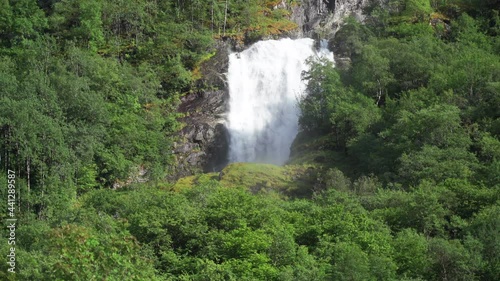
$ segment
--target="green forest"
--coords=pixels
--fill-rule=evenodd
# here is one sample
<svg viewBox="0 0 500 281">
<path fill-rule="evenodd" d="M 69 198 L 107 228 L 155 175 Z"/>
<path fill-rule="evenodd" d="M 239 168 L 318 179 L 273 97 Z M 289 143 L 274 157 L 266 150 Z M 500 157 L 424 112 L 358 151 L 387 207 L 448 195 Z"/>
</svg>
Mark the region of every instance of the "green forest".
<svg viewBox="0 0 500 281">
<path fill-rule="evenodd" d="M 402 0 L 374 1 L 367 9 L 364 25 L 349 17 L 328 45 L 345 62 L 334 67 L 329 61 L 310 59 L 311 69 L 302 76 L 307 82 L 307 96 L 301 100 L 300 132 L 292 147 L 292 157 L 286 166 L 250 163 L 232 163 L 219 173 L 198 174 L 173 182 L 166 180 L 175 170 L 177 160 L 171 149 L 183 126 L 178 108 L 181 96 L 206 90 L 201 80 L 200 66 L 215 55 L 217 41 L 225 40 L 247 45 L 261 39 L 282 37 L 298 27 L 290 19 L 290 9 L 276 8 L 280 0 L 79 0 L 0 0 L 0 198 L 0 216 L 4 222 L 16 215 L 15 244 L 8 243 L 13 230 L 2 226 L 0 280 L 211 280 L 362 280 L 479 280 L 500 280 L 500 3 L 495 0 Z M 145 169 L 149 180 L 145 183 L 126 184 L 128 176 Z M 15 247 L 15 273 L 9 272 L 9 255 Z M 286 0 L 287 6 L 301 5 L 301 0 Z M 11 190 L 15 190 L 15 201 L 8 201 Z"/>
</svg>

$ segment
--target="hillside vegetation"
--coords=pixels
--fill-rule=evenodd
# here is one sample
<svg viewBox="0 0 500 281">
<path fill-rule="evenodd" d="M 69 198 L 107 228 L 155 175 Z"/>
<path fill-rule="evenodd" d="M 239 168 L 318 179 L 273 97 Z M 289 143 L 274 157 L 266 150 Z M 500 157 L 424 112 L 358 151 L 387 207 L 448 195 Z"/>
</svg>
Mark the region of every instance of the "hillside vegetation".
<svg viewBox="0 0 500 281">
<path fill-rule="evenodd" d="M 464 1 L 389 0 L 387 5 L 369 7 L 366 25 L 349 18 L 329 45 L 345 63 L 334 68 L 330 62 L 310 60 L 311 70 L 303 75 L 308 82 L 308 96 L 301 101 L 300 133 L 293 146 L 289 164 L 282 167 L 264 164 L 233 163 L 219 173 L 193 175 L 173 183 L 164 181 L 176 165 L 171 146 L 181 125 L 176 109 L 180 95 L 198 91 L 199 65 L 214 53 L 214 40 L 222 39 L 249 42 L 292 30 L 296 26 L 287 19 L 288 11 L 273 8 L 282 1 L 261 0 L 191 1 L 5 0 L 0 2 L 0 130 L 1 198 L 8 198 L 8 170 L 15 171 L 16 206 L 3 203 L 0 212 L 3 221 L 14 208 L 16 219 L 16 274 L 8 273 L 7 255 L 12 247 L 2 238 L 0 250 L 6 262 L 0 263 L 0 280 L 407 280 L 500 280 L 500 7 L 497 1 Z M 145 172 L 148 183 L 127 185 L 127 179 Z M 5 226 L 0 232 L 3 238 L 11 235 Z"/>
</svg>

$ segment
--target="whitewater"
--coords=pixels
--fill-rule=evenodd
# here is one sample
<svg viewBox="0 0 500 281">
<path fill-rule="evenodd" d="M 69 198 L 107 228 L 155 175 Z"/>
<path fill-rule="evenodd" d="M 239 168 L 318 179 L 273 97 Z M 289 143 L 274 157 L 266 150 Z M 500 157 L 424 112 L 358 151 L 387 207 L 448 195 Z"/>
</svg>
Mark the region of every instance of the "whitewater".
<svg viewBox="0 0 500 281">
<path fill-rule="evenodd" d="M 288 39 L 259 41 L 246 50 L 239 53 L 233 53 L 229 55 L 228 83 L 230 96 L 227 123 L 230 138 L 229 153 L 229 162 L 256 162 L 282 165 L 289 159 L 290 147 L 298 131 L 298 119 L 300 111 L 296 103 L 305 93 L 306 86 L 300 75 L 309 68 L 306 60 L 310 57 L 325 57 L 333 62 L 333 54 L 326 49 L 326 42 L 322 42 L 321 47 L 318 51 L 314 46 L 314 40 L 307 38 L 293 40 Z"/>
</svg>

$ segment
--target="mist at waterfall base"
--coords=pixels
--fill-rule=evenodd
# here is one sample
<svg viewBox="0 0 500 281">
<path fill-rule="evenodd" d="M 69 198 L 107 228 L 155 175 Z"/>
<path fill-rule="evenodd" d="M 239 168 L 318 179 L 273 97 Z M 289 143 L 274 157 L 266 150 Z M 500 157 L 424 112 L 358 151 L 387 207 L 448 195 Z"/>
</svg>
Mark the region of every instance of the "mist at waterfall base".
<svg viewBox="0 0 500 281">
<path fill-rule="evenodd" d="M 282 165 L 288 160 L 292 143 L 298 132 L 298 119 L 300 110 L 297 104 L 299 99 L 305 92 L 306 85 L 301 78 L 301 73 L 308 70 L 307 59 L 312 56 L 320 56 L 325 57 L 333 61 L 333 54 L 326 49 L 326 41 L 321 43 L 321 48 L 317 51 L 314 46 L 314 40 L 307 38 L 293 40 L 288 39 L 259 41 L 243 52 L 231 54 L 229 58 L 228 81 L 230 95 L 228 121 L 228 129 L 230 137 L 229 154 L 229 162 L 255 162 Z"/>
</svg>

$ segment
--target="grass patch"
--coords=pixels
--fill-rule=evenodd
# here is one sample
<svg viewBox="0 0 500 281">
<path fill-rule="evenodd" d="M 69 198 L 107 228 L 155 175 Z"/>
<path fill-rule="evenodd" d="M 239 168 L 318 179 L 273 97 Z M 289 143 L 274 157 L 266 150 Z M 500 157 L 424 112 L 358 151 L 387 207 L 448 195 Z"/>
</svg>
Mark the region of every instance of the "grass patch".
<svg viewBox="0 0 500 281">
<path fill-rule="evenodd" d="M 223 186 L 230 187 L 235 187 L 242 186 L 254 193 L 267 192 L 277 192 L 285 196 L 296 197 L 309 197 L 312 193 L 314 184 L 316 179 L 317 171 L 313 165 L 294 165 L 278 166 L 270 164 L 250 163 L 232 163 L 221 172 L 220 181 Z"/>
<path fill-rule="evenodd" d="M 207 184 L 209 182 L 214 180 L 218 180 L 220 174 L 216 173 L 206 173 L 204 174 L 199 174 L 182 178 L 177 181 L 172 187 L 171 189 L 174 191 L 179 192 L 185 189 L 189 189 L 194 187 L 194 186 Z"/>
<path fill-rule="evenodd" d="M 260 193 L 277 193 L 284 197 L 310 197 L 313 193 L 318 176 L 318 167 L 314 165 L 293 165 L 279 166 L 270 164 L 252 163 L 231 163 L 219 173 L 200 174 L 182 178 L 173 185 L 171 189 L 177 192 L 197 186 L 207 184 L 217 180 L 222 187 L 231 188 L 244 188 L 255 194 Z"/>
</svg>

